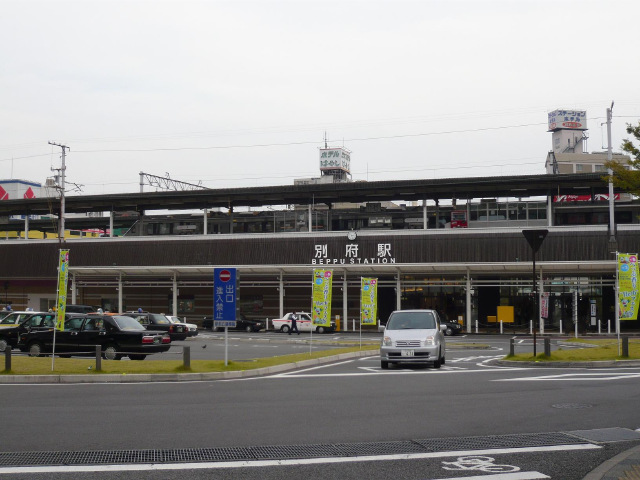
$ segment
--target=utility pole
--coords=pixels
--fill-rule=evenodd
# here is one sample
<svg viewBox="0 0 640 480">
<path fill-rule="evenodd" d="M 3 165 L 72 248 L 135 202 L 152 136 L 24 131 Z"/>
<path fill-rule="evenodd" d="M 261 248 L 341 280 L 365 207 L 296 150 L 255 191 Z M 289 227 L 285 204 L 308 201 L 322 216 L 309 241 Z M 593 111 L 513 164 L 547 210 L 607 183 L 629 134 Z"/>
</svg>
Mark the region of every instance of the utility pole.
<svg viewBox="0 0 640 480">
<path fill-rule="evenodd" d="M 60 173 L 60 204 L 59 227 L 59 238 L 62 242 L 65 237 L 65 176 L 66 166 L 65 162 L 66 154 L 66 150 L 70 150 L 70 148 L 64 145 L 49 141 L 48 144 L 60 147 L 62 150 L 62 159 Z"/>
<path fill-rule="evenodd" d="M 609 182 L 608 188 L 609 196 L 609 225 L 610 243 L 615 243 L 616 238 L 615 231 L 614 208 L 615 199 L 614 198 L 614 188 L 612 179 L 613 175 L 613 171 L 610 167 L 608 170 Z M 608 139 L 607 156 L 607 162 L 612 162 L 612 136 L 611 132 L 612 114 L 614 104 L 613 100 L 609 109 L 608 107 L 606 112 L 607 120 L 607 135 Z"/>
</svg>

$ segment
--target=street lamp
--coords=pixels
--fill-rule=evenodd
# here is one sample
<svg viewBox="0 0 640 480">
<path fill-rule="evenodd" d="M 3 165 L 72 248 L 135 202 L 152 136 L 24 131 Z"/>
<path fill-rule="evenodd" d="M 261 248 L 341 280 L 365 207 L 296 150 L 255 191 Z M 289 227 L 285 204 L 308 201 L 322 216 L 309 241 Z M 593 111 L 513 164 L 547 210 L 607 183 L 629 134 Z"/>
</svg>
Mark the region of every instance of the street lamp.
<svg viewBox="0 0 640 480">
<path fill-rule="evenodd" d="M 523 230 L 522 232 L 532 250 L 533 266 L 533 280 L 534 302 L 533 338 L 533 354 L 535 359 L 536 353 L 536 322 L 539 318 L 538 293 L 537 289 L 535 260 L 536 254 L 548 233 L 548 230 Z"/>
</svg>

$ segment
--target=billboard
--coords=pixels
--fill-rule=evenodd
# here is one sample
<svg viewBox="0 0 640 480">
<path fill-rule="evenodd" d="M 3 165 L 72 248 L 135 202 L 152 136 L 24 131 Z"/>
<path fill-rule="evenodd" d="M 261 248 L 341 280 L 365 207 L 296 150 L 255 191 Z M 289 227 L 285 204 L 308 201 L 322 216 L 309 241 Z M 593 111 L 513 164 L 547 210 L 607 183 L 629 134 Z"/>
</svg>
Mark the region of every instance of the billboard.
<svg viewBox="0 0 640 480">
<path fill-rule="evenodd" d="M 587 124 L 586 111 L 568 110 L 559 110 L 561 109 L 548 113 L 548 131 L 552 131 L 561 129 L 578 130 L 587 130 Z"/>
<path fill-rule="evenodd" d="M 39 183 L 29 182 L 22 180 L 0 180 L 0 200 L 17 200 L 35 198 L 40 196 L 41 185 Z"/>
<path fill-rule="evenodd" d="M 320 160 L 320 171 L 335 170 L 341 170 L 350 174 L 350 151 L 343 148 L 319 148 Z"/>
</svg>

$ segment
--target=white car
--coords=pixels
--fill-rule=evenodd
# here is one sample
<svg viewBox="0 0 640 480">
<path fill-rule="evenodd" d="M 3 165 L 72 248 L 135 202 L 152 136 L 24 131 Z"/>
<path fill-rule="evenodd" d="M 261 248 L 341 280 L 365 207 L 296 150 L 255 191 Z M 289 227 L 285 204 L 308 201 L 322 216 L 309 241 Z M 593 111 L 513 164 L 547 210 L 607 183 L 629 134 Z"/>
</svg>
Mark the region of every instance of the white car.
<svg viewBox="0 0 640 480">
<path fill-rule="evenodd" d="M 166 316 L 172 323 L 177 324 L 181 324 L 185 326 L 189 337 L 198 335 L 198 328 L 196 324 L 188 323 L 184 322 L 179 319 L 179 317 L 173 316 Z"/>
<path fill-rule="evenodd" d="M 307 332 L 311 331 L 312 323 L 311 314 L 304 312 L 296 312 L 298 318 L 296 322 L 297 329 L 301 332 L 305 331 Z M 291 328 L 291 317 L 294 312 L 290 312 L 280 319 L 273 319 L 272 321 L 274 330 L 278 330 L 284 333 L 288 333 Z M 335 331 L 336 327 L 335 322 L 331 321 L 331 325 L 329 327 L 323 326 L 315 326 L 314 331 L 318 333 L 331 332 Z"/>
<path fill-rule="evenodd" d="M 443 333 L 447 326 L 442 324 L 437 312 L 433 310 L 405 310 L 392 312 L 385 327 L 380 350 L 381 368 L 387 369 L 390 363 L 411 365 L 422 364 L 432 364 L 434 368 L 438 368 L 445 363 L 446 344 Z"/>
</svg>

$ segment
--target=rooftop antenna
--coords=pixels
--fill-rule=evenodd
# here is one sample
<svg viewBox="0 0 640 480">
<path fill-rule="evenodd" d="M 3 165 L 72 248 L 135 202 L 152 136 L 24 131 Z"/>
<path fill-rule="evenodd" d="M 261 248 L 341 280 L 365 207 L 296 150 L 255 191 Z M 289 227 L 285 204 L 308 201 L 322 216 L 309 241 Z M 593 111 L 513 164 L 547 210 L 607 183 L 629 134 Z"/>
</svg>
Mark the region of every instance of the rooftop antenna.
<svg viewBox="0 0 640 480">
<path fill-rule="evenodd" d="M 328 148 L 327 141 L 327 133 L 325 130 L 324 135 L 325 149 Z"/>
</svg>

